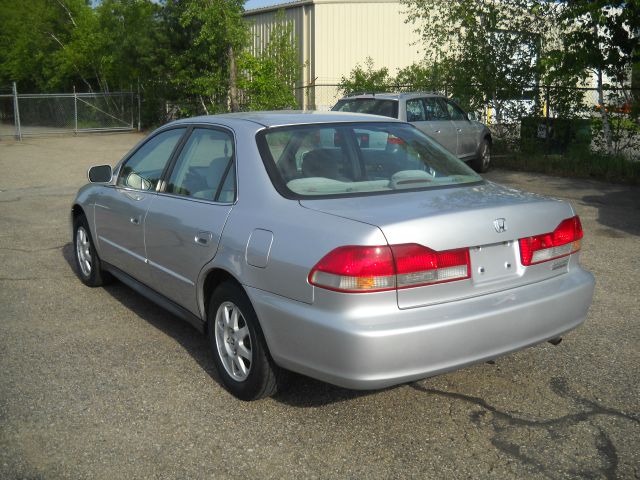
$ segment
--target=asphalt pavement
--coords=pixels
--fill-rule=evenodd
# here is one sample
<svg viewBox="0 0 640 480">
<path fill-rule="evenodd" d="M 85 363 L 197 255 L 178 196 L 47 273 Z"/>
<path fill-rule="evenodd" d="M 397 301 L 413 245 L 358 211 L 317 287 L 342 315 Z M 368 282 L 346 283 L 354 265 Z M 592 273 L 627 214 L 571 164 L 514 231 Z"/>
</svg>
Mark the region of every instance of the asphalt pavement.
<svg viewBox="0 0 640 480">
<path fill-rule="evenodd" d="M 500 170 L 490 171 L 485 178 L 502 184 L 571 201 L 580 216 L 585 230 L 581 262 L 596 276 L 596 292 L 587 322 L 557 345 L 543 344 L 497 360 L 417 382 L 374 392 L 349 391 L 295 375 L 289 389 L 271 398 L 251 403 L 237 401 L 220 386 L 204 336 L 120 283 L 94 290 L 83 286 L 74 274 L 68 213 L 75 191 L 84 183 L 89 165 L 115 162 L 142 137 L 137 134 L 31 137 L 22 142 L 0 140 L 0 479 L 56 479 L 213 478 L 250 479 L 353 478 L 484 479 L 640 478 L 640 188 Z"/>
</svg>

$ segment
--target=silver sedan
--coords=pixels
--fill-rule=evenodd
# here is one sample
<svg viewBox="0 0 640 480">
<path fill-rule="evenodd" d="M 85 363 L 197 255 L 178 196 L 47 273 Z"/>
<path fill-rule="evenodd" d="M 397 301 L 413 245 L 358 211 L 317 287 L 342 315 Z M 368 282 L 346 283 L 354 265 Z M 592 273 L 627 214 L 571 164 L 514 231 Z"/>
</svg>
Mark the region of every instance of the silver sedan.
<svg viewBox="0 0 640 480">
<path fill-rule="evenodd" d="M 89 169 L 89 184 L 80 189 L 72 205 L 71 219 L 78 276 L 86 285 L 96 287 L 115 277 L 208 335 L 220 379 L 233 395 L 248 401 L 275 393 L 288 370 L 348 388 L 373 389 L 415 380 L 480 362 L 548 340 L 555 341 L 584 321 L 593 296 L 594 278 L 579 265 L 578 254 L 583 233 L 579 218 L 569 203 L 509 189 L 483 180 L 475 172 L 412 125 L 393 119 L 346 113 L 255 113 L 190 118 L 163 126 L 144 139 L 113 168 L 105 164 Z"/>
</svg>

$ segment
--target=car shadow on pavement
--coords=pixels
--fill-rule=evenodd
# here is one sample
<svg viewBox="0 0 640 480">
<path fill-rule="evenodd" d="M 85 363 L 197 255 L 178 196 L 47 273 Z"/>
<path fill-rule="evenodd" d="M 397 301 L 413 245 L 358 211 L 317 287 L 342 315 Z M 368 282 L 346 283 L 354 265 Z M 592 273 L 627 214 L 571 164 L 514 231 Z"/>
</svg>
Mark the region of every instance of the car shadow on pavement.
<svg viewBox="0 0 640 480">
<path fill-rule="evenodd" d="M 187 322 L 182 320 L 154 303 L 119 281 L 115 281 L 101 288 L 128 309 L 145 321 L 168 336 L 176 340 L 184 349 L 219 386 L 224 389 L 215 367 L 207 337 L 199 332 Z M 286 388 L 272 397 L 275 401 L 291 406 L 300 408 L 317 407 L 369 395 L 380 391 L 358 391 L 341 388 L 298 374 L 288 372 L 286 376 Z M 75 273 L 74 251 L 72 243 L 68 243 L 62 247 L 62 254 L 70 269 Z"/>
<path fill-rule="evenodd" d="M 619 230 L 635 236 L 640 236 L 640 189 L 635 190 L 629 189 L 630 190 L 608 192 L 598 195 L 591 195 L 582 197 L 582 202 L 587 205 L 593 206 L 598 209 L 598 223 L 608 228 L 598 232 L 602 235 L 616 238 L 625 235 L 614 230 Z"/>
<path fill-rule="evenodd" d="M 292 372 L 288 372 L 287 376 L 286 387 L 283 391 L 277 393 L 273 399 L 288 406 L 299 408 L 314 408 L 359 398 L 375 394 L 379 394 L 383 390 L 352 390 L 339 387 Z M 390 387 L 388 389 L 398 388 L 396 387 Z"/>
<path fill-rule="evenodd" d="M 222 387 L 222 384 L 217 374 L 209 349 L 207 338 L 189 324 L 154 303 L 119 281 L 114 279 L 113 283 L 103 286 L 103 290 L 139 317 L 178 342 L 184 349 L 211 377 L 217 383 Z M 75 273 L 75 266 L 73 244 L 67 243 L 62 249 L 62 253 L 71 270 Z"/>
</svg>

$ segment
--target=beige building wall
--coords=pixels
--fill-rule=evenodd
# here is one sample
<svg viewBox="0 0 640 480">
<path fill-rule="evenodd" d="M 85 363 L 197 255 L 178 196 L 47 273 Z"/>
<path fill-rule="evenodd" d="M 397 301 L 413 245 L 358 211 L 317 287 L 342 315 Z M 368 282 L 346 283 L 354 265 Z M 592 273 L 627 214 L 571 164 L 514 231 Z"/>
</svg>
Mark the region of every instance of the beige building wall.
<svg viewBox="0 0 640 480">
<path fill-rule="evenodd" d="M 415 33 L 413 25 L 405 23 L 406 15 L 402 14 L 404 7 L 397 1 L 354 1 L 341 2 L 326 0 L 316 0 L 315 4 L 316 74 L 318 83 L 338 83 L 342 76 L 347 76 L 358 63 L 363 65 L 367 57 L 371 57 L 376 68 L 387 67 L 391 75 L 395 75 L 398 70 L 422 59 L 421 45 L 417 45 L 420 36 Z"/>
<path fill-rule="evenodd" d="M 405 22 L 404 8 L 398 0 L 304 0 L 260 9 L 247 11 L 244 16 L 250 23 L 250 31 L 253 38 L 253 53 L 260 53 L 269 40 L 270 32 L 276 22 L 278 10 L 284 10 L 286 19 L 294 24 L 295 37 L 300 51 L 300 61 L 304 65 L 300 86 L 306 87 L 316 85 L 316 88 L 301 89 L 298 98 L 304 108 L 329 109 L 340 96 L 334 86 L 358 64 L 364 65 L 366 58 L 372 57 L 375 68 L 388 67 L 390 75 L 395 75 L 398 70 L 422 59 L 421 47 L 418 43 L 419 35 L 414 32 L 414 26 Z"/>
<path fill-rule="evenodd" d="M 278 9 L 268 8 L 245 12 L 245 18 L 249 23 L 249 27 L 252 43 L 251 49 L 253 54 L 259 54 L 264 50 L 270 39 L 272 30 L 277 23 L 277 17 L 279 10 L 283 11 L 287 22 L 293 23 L 293 33 L 291 41 L 296 41 L 298 45 L 299 57 L 300 64 L 305 64 L 309 56 L 308 34 L 310 30 L 311 16 L 313 10 L 313 6 L 311 2 L 305 2 L 299 3 L 294 7 Z"/>
</svg>

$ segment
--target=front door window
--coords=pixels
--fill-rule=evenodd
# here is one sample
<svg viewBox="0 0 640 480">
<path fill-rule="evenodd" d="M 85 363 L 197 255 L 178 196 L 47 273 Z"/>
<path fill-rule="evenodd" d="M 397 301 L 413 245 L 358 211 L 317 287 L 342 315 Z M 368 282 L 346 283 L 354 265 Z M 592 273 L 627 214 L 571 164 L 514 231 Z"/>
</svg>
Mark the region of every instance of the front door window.
<svg viewBox="0 0 640 480">
<path fill-rule="evenodd" d="M 120 173 L 117 180 L 117 186 L 149 191 L 155 191 L 157 184 L 158 183 L 175 147 L 186 130 L 185 128 L 176 128 L 159 133 L 150 139 L 137 150 L 126 162 L 121 169 Z"/>
</svg>

